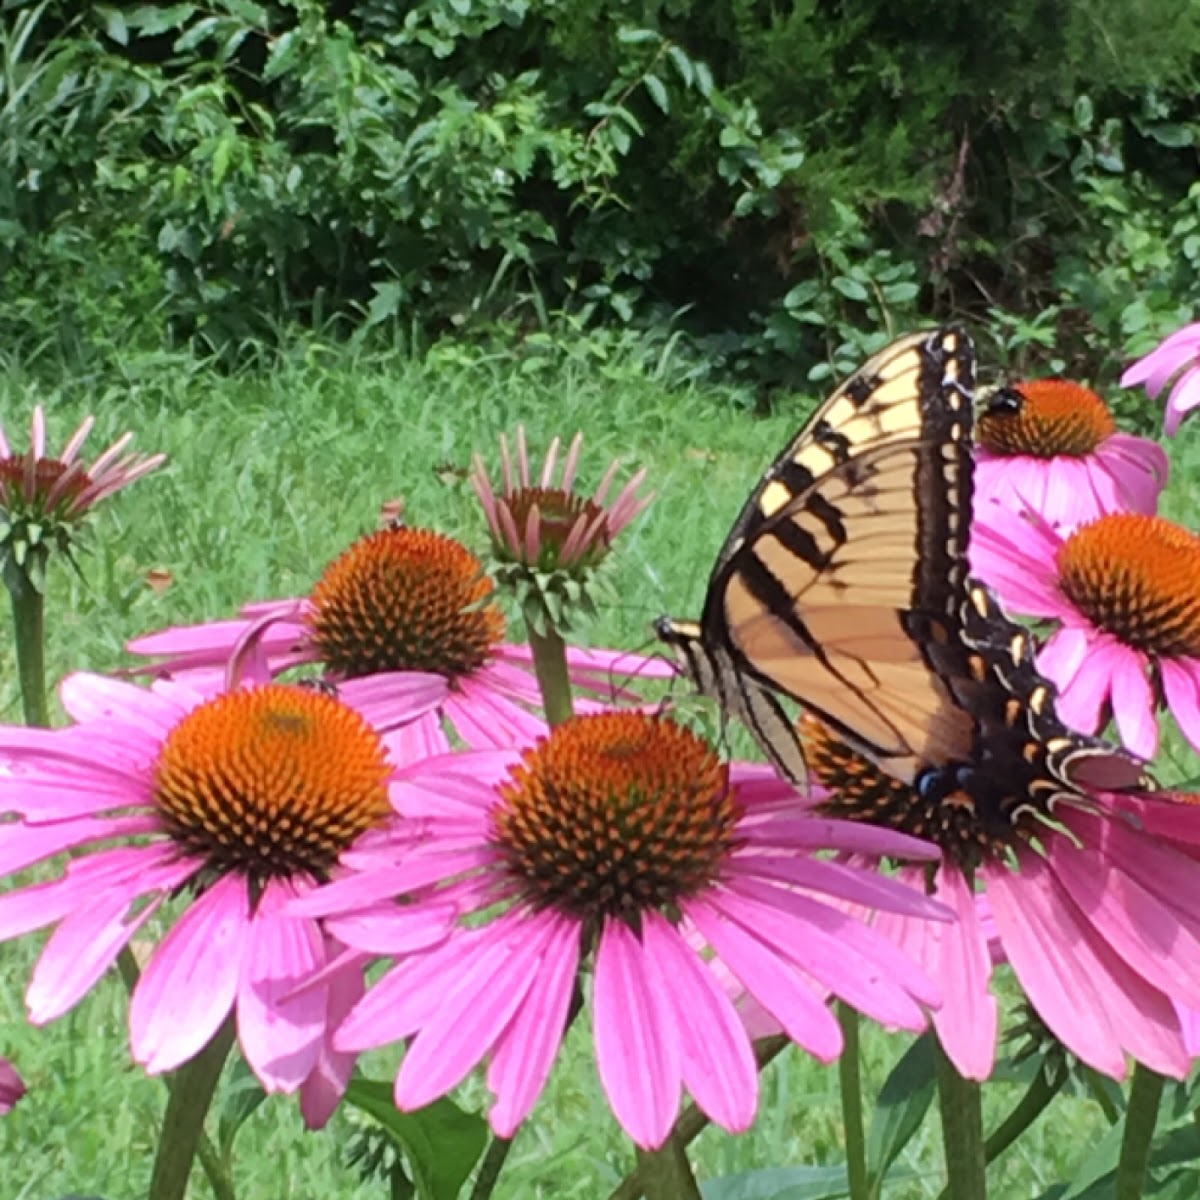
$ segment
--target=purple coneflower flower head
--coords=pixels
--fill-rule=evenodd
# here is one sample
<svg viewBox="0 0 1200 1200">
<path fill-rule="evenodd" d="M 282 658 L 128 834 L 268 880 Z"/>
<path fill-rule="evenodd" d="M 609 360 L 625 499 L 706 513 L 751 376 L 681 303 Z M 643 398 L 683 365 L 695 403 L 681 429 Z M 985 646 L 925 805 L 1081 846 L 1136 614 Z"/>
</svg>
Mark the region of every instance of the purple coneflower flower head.
<svg viewBox="0 0 1200 1200">
<path fill-rule="evenodd" d="M 1154 513 L 1169 472 L 1168 459 L 1161 447 L 1149 440 L 1119 432 L 1106 404 L 1094 391 L 1067 380 L 1049 379 L 1020 383 L 994 391 L 978 421 L 974 503 L 986 520 L 984 506 L 994 502 L 1011 511 L 1031 510 L 1054 527 L 1069 529 L 1111 511 Z"/>
<path fill-rule="evenodd" d="M 368 839 L 342 862 L 352 873 L 298 902 L 297 912 L 346 916 L 365 908 L 382 929 L 390 919 L 379 903 L 414 889 L 425 889 L 391 913 L 408 921 L 429 905 L 457 904 L 465 921 L 440 948 L 404 959 L 370 989 L 335 1035 L 334 1046 L 350 1052 L 411 1038 L 394 1094 L 400 1109 L 418 1109 L 450 1090 L 487 1057 L 493 1130 L 510 1137 L 541 1094 L 567 1026 L 582 997 L 585 964 L 594 964 L 590 1001 L 599 1077 L 618 1120 L 639 1145 L 655 1148 L 670 1132 L 685 1087 L 713 1121 L 732 1131 L 748 1129 L 757 1108 L 757 1076 L 750 1035 L 711 962 L 718 959 L 788 1035 L 823 1062 L 842 1051 L 841 1028 L 825 1002 L 830 992 L 892 1028 L 919 1029 L 937 992 L 888 940 L 838 907 L 844 901 L 901 911 L 916 919 L 948 915 L 923 895 L 863 869 L 812 857 L 817 850 L 926 854 L 926 844 L 902 834 L 813 817 L 797 807 L 795 791 L 761 767 L 724 764 L 706 742 L 668 719 L 629 711 L 574 717 L 526 752 L 472 752 L 415 765 L 392 794 L 400 813 L 420 823 L 428 841 L 397 856 L 385 835 Z"/>
<path fill-rule="evenodd" d="M 466 745 L 485 748 L 518 744 L 538 736 L 546 727 L 535 711 L 541 699 L 529 647 L 504 642 L 505 620 L 496 602 L 494 585 L 477 557 L 456 540 L 436 532 L 397 525 L 361 537 L 330 564 L 308 596 L 246 606 L 240 618 L 170 629 L 134 640 L 128 647 L 133 653 L 157 658 L 156 671 L 197 672 L 210 683 L 251 643 L 274 675 L 304 664 L 318 664 L 329 679 L 378 726 L 390 727 L 412 720 L 408 694 L 396 686 L 397 673 L 415 673 L 439 687 L 440 704 L 406 727 L 415 755 L 449 750 L 442 715 Z M 614 681 L 636 674 L 669 674 L 668 665 L 615 651 L 571 649 L 566 653 L 573 684 L 585 692 L 613 700 L 634 698 L 632 693 Z"/>
<path fill-rule="evenodd" d="M 4 1058 L 0 1058 L 0 1115 L 7 1114 L 25 1094 L 27 1089 L 25 1084 L 13 1064 Z"/>
<path fill-rule="evenodd" d="M 1131 365 L 1122 375 L 1120 382 L 1123 387 L 1144 386 L 1151 397 L 1156 398 L 1174 379 L 1174 383 L 1166 404 L 1164 429 L 1168 436 L 1174 436 L 1188 412 L 1200 405 L 1200 323 L 1193 323 L 1168 336 L 1157 348 Z"/>
<path fill-rule="evenodd" d="M 915 921 L 897 912 L 881 912 L 874 923 L 927 971 L 942 991 L 943 1004 L 931 1017 L 946 1054 L 964 1077 L 981 1080 L 990 1076 L 995 1060 L 999 1013 L 990 985 L 995 961 L 1007 960 L 1033 1008 L 1055 1036 L 1084 1063 L 1109 1076 L 1123 1078 L 1128 1055 L 1162 1073 L 1182 1079 L 1192 1060 L 1175 1006 L 1200 1001 L 1200 867 L 1182 830 L 1172 832 L 1173 815 L 1199 812 L 1170 800 L 1092 792 L 1075 807 L 1062 802 L 1043 812 L 1034 798 L 1006 812 L 979 813 L 957 793 L 937 803 L 878 769 L 814 719 L 805 716 L 802 725 L 817 811 L 926 836 L 941 846 L 941 861 L 932 877 L 932 895 L 957 913 L 953 923 Z M 899 877 L 919 886 L 930 877 L 928 866 L 902 867 Z M 1157 815 L 1158 827 L 1127 819 L 1134 805 Z"/>
<path fill-rule="evenodd" d="M 590 497 L 574 488 L 583 435 L 573 437 L 558 473 L 561 442 L 555 437 L 536 478 L 531 468 L 524 428 L 517 428 L 515 460 L 505 436 L 501 437 L 501 478 L 498 492 L 494 489 L 482 456 L 475 454 L 470 477 L 488 523 L 492 543 L 493 573 L 501 586 L 513 592 L 526 619 L 538 633 L 549 624 L 560 630 L 569 627 L 576 610 L 594 612 L 598 600 L 596 570 L 605 562 L 616 536 L 649 505 L 651 497 L 638 494 L 647 472 L 643 469 L 634 474 L 612 500 L 608 499 L 619 472 L 619 461 L 613 461 Z"/>
<path fill-rule="evenodd" d="M 393 818 L 388 788 L 401 759 L 357 711 L 318 689 L 268 683 L 206 698 L 173 681 L 148 689 L 96 676 L 75 674 L 62 685 L 62 704 L 78 723 L 56 731 L 0 726 L 0 751 L 11 771 L 0 778 L 0 814 L 10 814 L 0 838 L 0 871 L 7 876 L 70 854 L 58 876 L 25 883 L 0 895 L 0 940 L 52 926 L 26 995 L 29 1018 L 38 1025 L 64 1014 L 84 996 L 134 936 L 157 941 L 131 996 L 130 1029 L 133 1058 L 152 1073 L 173 1069 L 205 1047 L 232 1012 L 244 1056 L 267 1091 L 301 1091 L 302 1108 L 311 1124 L 321 1124 L 344 1088 L 354 1059 L 331 1048 L 325 1034 L 361 993 L 362 979 L 346 972 L 319 986 L 301 987 L 340 951 L 318 923 L 284 916 L 283 907 L 328 877 L 342 852 Z M 430 907 L 408 930 L 416 947 L 445 937 L 447 920 Z"/>
<path fill-rule="evenodd" d="M 1157 708 L 1165 704 L 1192 745 L 1200 749 L 1200 536 L 1158 516 L 1110 513 L 1064 535 L 1040 522 L 993 510 L 980 516 L 972 535 L 971 554 L 973 569 L 1015 613 L 1060 621 L 1038 655 L 1038 669 L 1059 686 L 1058 713 L 1071 726 L 1091 734 L 1101 729 L 1112 715 L 1123 743 L 1142 758 L 1152 758 L 1158 746 Z"/>
<path fill-rule="evenodd" d="M 100 502 L 165 462 L 164 454 L 145 456 L 125 452 L 133 434 L 126 433 L 88 466 L 78 456 L 95 420 L 90 416 L 85 419 L 58 456 L 47 454 L 45 416 L 40 405 L 33 411 L 30 448 L 22 453 L 11 446 L 0 424 L 0 559 L 23 571 L 40 591 L 46 558 L 51 550 L 69 550 L 82 519 Z"/>
</svg>

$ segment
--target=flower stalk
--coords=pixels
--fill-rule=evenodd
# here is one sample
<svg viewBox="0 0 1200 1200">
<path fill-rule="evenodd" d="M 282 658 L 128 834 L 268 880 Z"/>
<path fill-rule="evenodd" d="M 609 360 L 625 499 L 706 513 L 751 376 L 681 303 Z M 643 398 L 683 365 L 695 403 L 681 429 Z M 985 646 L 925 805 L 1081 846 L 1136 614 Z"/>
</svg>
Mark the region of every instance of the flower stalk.
<svg viewBox="0 0 1200 1200">
<path fill-rule="evenodd" d="M 663 1146 L 653 1151 L 637 1150 L 638 1174 L 645 1200 L 702 1200 L 700 1189 L 688 1162 L 682 1141 L 677 1132 L 673 1132 Z"/>
<path fill-rule="evenodd" d="M 1134 1069 L 1115 1181 L 1114 1200 L 1141 1200 L 1152 1143 L 1164 1085 L 1164 1077 L 1138 1062 Z"/>
<path fill-rule="evenodd" d="M 25 725 L 48 728 L 50 724 L 45 669 L 45 639 L 44 594 L 36 588 L 26 572 L 16 568 L 5 573 L 11 599 L 19 682 Z"/>
<path fill-rule="evenodd" d="M 868 1200 L 869 1194 L 860 1069 L 859 1017 L 857 1011 L 840 1000 L 837 1005 L 838 1018 L 842 1029 L 844 1044 L 838 1063 L 849 1200 Z"/>
<path fill-rule="evenodd" d="M 947 1174 L 947 1186 L 943 1195 L 949 1200 L 986 1200 L 986 1184 L 984 1144 L 982 1129 L 982 1106 L 980 1085 L 961 1076 L 949 1059 L 938 1040 L 935 1054 L 937 1083 L 942 1123 L 944 1155 Z"/>
<path fill-rule="evenodd" d="M 547 624 L 541 633 L 531 625 L 527 628 L 535 672 L 541 693 L 547 723 L 553 727 L 561 724 L 573 716 L 573 706 L 570 680 L 564 639 L 553 625 Z"/>
<path fill-rule="evenodd" d="M 176 1070 L 171 1080 L 167 1107 L 165 1112 L 148 1193 L 149 1200 L 183 1200 L 192 1166 L 203 1132 L 204 1122 L 226 1059 L 235 1039 L 235 1025 L 232 1013 L 211 1041 L 193 1058 Z"/>
</svg>

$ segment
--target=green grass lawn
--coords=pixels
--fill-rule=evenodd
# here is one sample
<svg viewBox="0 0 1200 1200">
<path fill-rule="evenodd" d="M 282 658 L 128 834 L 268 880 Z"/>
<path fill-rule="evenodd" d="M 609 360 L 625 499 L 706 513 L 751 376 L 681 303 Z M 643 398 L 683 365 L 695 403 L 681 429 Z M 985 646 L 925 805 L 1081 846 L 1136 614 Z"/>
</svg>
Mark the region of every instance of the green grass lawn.
<svg viewBox="0 0 1200 1200">
<path fill-rule="evenodd" d="M 360 361 L 314 350 L 257 377 L 223 378 L 184 363 L 166 363 L 121 386 L 65 380 L 55 389 L 0 379 L 0 420 L 20 444 L 35 399 L 48 407 L 52 448 L 59 449 L 85 411 L 98 414 L 93 453 L 124 429 L 136 430 L 139 450 L 169 452 L 171 464 L 106 506 L 79 575 L 57 562 L 48 604 L 52 672 L 120 667 L 127 638 L 172 623 L 229 615 L 244 601 L 307 591 L 327 561 L 357 535 L 374 527 L 381 502 L 403 495 L 409 522 L 439 527 L 482 549 L 483 522 L 467 483 L 442 465 L 465 467 L 476 449 L 495 462 L 495 438 L 523 421 L 539 452 L 554 433 L 585 432 L 584 483 L 594 483 L 611 456 L 650 468 L 656 503 L 622 539 L 615 581 L 619 599 L 588 634 L 598 644 L 645 648 L 656 614 L 698 614 L 709 565 L 748 489 L 812 404 L 799 396 L 766 419 L 752 416 L 732 392 L 562 359 L 522 365 L 507 357 L 478 361 L 442 354 L 426 362 Z M 49 1200 L 73 1193 L 122 1200 L 144 1195 L 164 1088 L 130 1065 L 126 1042 L 126 1000 L 118 979 L 107 979 L 71 1015 L 40 1031 L 22 1026 L 22 996 L 39 939 L 0 945 L 0 1051 L 16 1059 L 31 1088 L 28 1098 L 0 1124 L 0 1200 Z M 601 1096 L 585 1030 L 576 1028 L 542 1101 L 517 1139 L 498 1197 L 604 1197 L 628 1173 L 634 1158 Z M 842 1156 L 836 1074 L 792 1049 L 766 1071 L 758 1126 L 742 1138 L 709 1129 L 695 1145 L 701 1179 L 763 1166 L 835 1162 Z M 323 1135 L 305 1135 L 294 1102 L 273 1097 L 240 1133 L 237 1178 L 241 1200 L 382 1196 L 382 1183 L 362 1184 L 340 1159 L 360 1120 L 343 1109 Z M 1097 1105 L 1074 1096 L 1063 1101 L 992 1169 L 995 1197 L 1033 1197 L 1070 1172 L 1108 1127 Z M 897 1200 L 936 1197 L 942 1186 L 936 1116 L 932 1115 L 901 1161 L 910 1174 L 886 1193 Z M 1195 523 L 1196 430 L 1187 430 L 1177 453 L 1170 514 Z M 868 1098 L 909 1043 L 872 1028 L 865 1042 Z M 0 712 L 9 723 L 21 719 L 10 641 L 0 638 Z M 986 1089 L 990 1125 L 1021 1095 L 1014 1085 Z M 484 1085 L 472 1079 L 459 1099 L 482 1106 Z M 148 585 L 151 571 L 168 573 L 165 591 Z M 198 1170 L 190 1194 L 211 1195 Z M 366 1062 L 380 1074 L 392 1059 L 383 1054 Z"/>
</svg>

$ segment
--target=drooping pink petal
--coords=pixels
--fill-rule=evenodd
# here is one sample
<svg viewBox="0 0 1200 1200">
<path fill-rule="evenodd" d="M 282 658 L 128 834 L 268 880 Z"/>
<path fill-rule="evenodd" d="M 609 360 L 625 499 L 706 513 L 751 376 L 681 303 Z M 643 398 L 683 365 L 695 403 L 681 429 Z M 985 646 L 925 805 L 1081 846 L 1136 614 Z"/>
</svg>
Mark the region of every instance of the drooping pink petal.
<svg viewBox="0 0 1200 1200">
<path fill-rule="evenodd" d="M 1173 387 L 1167 402 L 1164 428 L 1168 436 L 1175 436 L 1185 415 L 1200 404 L 1200 369 L 1193 368 L 1183 373 Z"/>
<path fill-rule="evenodd" d="M 459 681 L 459 690 L 448 695 L 445 707 L 446 714 L 461 738 L 470 748 L 484 750 L 526 745 L 545 735 L 547 728 L 544 722 L 479 682 L 465 677 Z"/>
<path fill-rule="evenodd" d="M 1122 742 L 1131 752 L 1147 760 L 1153 757 L 1157 749 L 1158 733 L 1153 693 L 1146 675 L 1147 665 L 1142 656 L 1133 650 L 1122 647 L 1123 653 L 1113 653 L 1110 658 L 1111 670 L 1111 700 L 1114 719 Z"/>
<path fill-rule="evenodd" d="M 213 1038 L 233 1006 L 250 927 L 249 899 L 246 882 L 234 874 L 220 879 L 209 891 L 190 905 L 153 954 L 133 992 L 130 1009 L 131 1042 L 134 1059 L 152 1074 L 171 1069 L 190 1059 Z"/>
<path fill-rule="evenodd" d="M 938 965 L 935 977 L 943 988 L 944 1004 L 933 1013 L 933 1023 L 947 1055 L 965 1078 L 983 1081 L 990 1075 L 994 1064 L 999 1018 L 998 1004 L 990 989 L 991 963 L 986 936 L 980 924 L 974 894 L 960 870 L 947 864 L 938 872 L 936 896 L 954 909 L 958 919 L 955 925 L 930 926 L 932 939 L 937 948 Z"/>
<path fill-rule="evenodd" d="M 683 1072 L 681 1038 L 665 998 L 657 993 L 648 976 L 652 973 L 643 944 L 623 922 L 609 917 L 601 930 L 596 958 L 593 1002 L 596 1057 L 601 1082 L 618 1121 L 638 1145 L 649 1150 L 659 1147 L 669 1134 L 679 1108 Z"/>
<path fill-rule="evenodd" d="M 132 896 L 115 891 L 105 895 L 92 897 L 88 903 L 72 912 L 61 921 L 47 942 L 33 974 L 25 1000 L 31 1022 L 41 1025 L 60 1016 L 75 1005 L 112 964 L 119 953 L 158 908 L 159 900 L 148 904 L 136 917 L 130 914 Z"/>
<path fill-rule="evenodd" d="M 154 831 L 160 826 L 156 818 L 141 815 L 127 818 L 103 819 L 82 818 L 42 824 L 29 823 L 5 824 L 0 827 L 0 875 L 10 875 L 67 850 L 110 838 L 125 837 Z"/>
<path fill-rule="evenodd" d="M 808 890 L 837 897 L 865 907 L 895 911 L 930 920 L 952 920 L 952 912 L 917 888 L 871 871 L 861 870 L 846 864 L 808 857 L 802 858 L 768 854 L 760 851 L 732 855 L 731 866 L 736 864 L 739 873 L 768 880 L 795 884 Z"/>
<path fill-rule="evenodd" d="M 830 1062 L 841 1053 L 843 1043 L 840 1025 L 812 983 L 750 930 L 729 918 L 719 909 L 704 900 L 694 899 L 682 905 L 685 913 L 737 978 L 792 1039 L 821 1061 Z"/>
<path fill-rule="evenodd" d="M 757 1106 L 757 1067 L 747 1034 L 735 1008 L 713 974 L 675 929 L 657 914 L 650 914 L 643 924 L 643 960 L 658 976 L 660 992 L 673 1014 L 673 1021 L 680 1034 L 683 1083 L 700 1107 L 715 1123 L 732 1132 L 746 1131 L 753 1122 Z"/>
<path fill-rule="evenodd" d="M 874 857 L 888 855 L 920 861 L 936 861 L 942 854 L 934 844 L 897 831 L 856 821 L 791 815 L 784 817 L 772 818 L 757 825 L 747 823 L 738 831 L 748 841 L 761 842 L 801 849 L 825 850 L 832 849 Z"/>
<path fill-rule="evenodd" d="M 499 1137 L 512 1137 L 532 1108 L 544 1088 L 564 1034 L 579 965 L 580 931 L 577 921 L 548 913 L 531 919 L 548 926 L 542 961 L 523 1004 L 498 1038 L 487 1074 L 487 1085 L 497 1099 L 489 1113 L 489 1123 Z"/>
<path fill-rule="evenodd" d="M 931 1005 L 941 1003 L 937 987 L 922 972 L 873 929 L 844 913 L 798 894 L 739 878 L 730 880 L 726 888 L 710 897 L 710 902 L 754 932 L 826 988 L 880 1023 L 898 1028 L 923 1029 L 926 1017 L 917 1001 Z M 800 937 L 796 926 L 802 920 L 804 932 Z"/>
<path fill-rule="evenodd" d="M 443 941 L 453 928 L 458 909 L 453 905 L 433 902 L 402 906 L 387 902 L 370 907 L 364 907 L 345 916 L 325 918 L 324 926 L 328 932 L 349 947 L 366 952 L 383 955 L 403 955 L 427 950 Z"/>
<path fill-rule="evenodd" d="M 1092 635 L 1088 628 L 1072 625 L 1065 625 L 1052 634 L 1038 652 L 1037 665 L 1040 672 L 1054 682 L 1075 678 L 1090 650 Z"/>
<path fill-rule="evenodd" d="M 554 928 L 544 923 L 497 922 L 487 929 L 489 936 L 471 957 L 460 957 L 456 974 L 441 973 L 441 1002 L 424 1023 L 412 1043 L 397 1076 L 395 1092 L 397 1106 L 406 1111 L 423 1107 L 456 1086 L 493 1046 L 528 997 L 539 969 L 541 956 L 553 938 Z"/>
<path fill-rule="evenodd" d="M 1130 969 L 1093 930 L 1065 891 L 1056 884 L 1051 869 L 1033 854 L 1023 855 L 1019 876 L 999 866 L 985 866 L 989 898 L 1009 961 L 1034 1006 L 1051 1031 L 1082 1060 L 1103 1073 L 1119 1079 L 1125 1077 L 1125 1051 L 1161 1074 L 1185 1075 L 1189 1065 L 1175 1013 L 1166 997 Z"/>
<path fill-rule="evenodd" d="M 1195 749 L 1200 750 L 1200 663 L 1164 658 L 1159 661 L 1164 696 L 1168 707 L 1183 734 Z"/>
<path fill-rule="evenodd" d="M 1057 684 L 1059 691 L 1057 707 L 1058 714 L 1067 725 L 1084 733 L 1095 734 L 1104 724 L 1104 711 L 1109 700 L 1113 671 L 1129 652 L 1112 638 L 1101 634 L 1096 634 L 1089 639 L 1088 653 L 1072 678 L 1056 678 L 1047 671 L 1047 677 Z M 1042 668 L 1040 658 L 1037 665 Z"/>
<path fill-rule="evenodd" d="M 400 672 L 382 672 L 345 681 L 338 685 L 338 698 L 361 714 L 373 726 L 384 729 L 406 724 L 432 711 L 445 700 L 448 690 L 447 680 L 441 675 L 415 671 Z"/>
<path fill-rule="evenodd" d="M 239 1041 L 248 1064 L 267 1092 L 296 1090 L 316 1065 L 325 1033 L 327 994 L 323 988 L 297 993 L 297 989 L 325 964 L 324 940 L 315 922 L 294 919 L 284 914 L 284 906 L 295 894 L 295 887 L 286 881 L 274 881 L 265 886 L 248 927 L 237 990 L 236 1010 Z"/>
<path fill-rule="evenodd" d="M 1048 849 L 1048 859 L 1058 879 L 1094 928 L 1128 964 L 1151 984 L 1180 1001 L 1200 1007 L 1200 904 L 1192 928 L 1138 883 L 1132 871 L 1126 869 L 1122 853 L 1125 830 L 1118 830 L 1110 837 L 1109 822 L 1084 813 L 1072 814 L 1071 826 L 1082 838 L 1082 847 L 1066 836 L 1053 839 Z M 1171 895 L 1170 884 L 1200 886 L 1200 864 L 1166 847 L 1152 845 L 1144 835 L 1134 835 L 1141 844 L 1143 864 L 1151 855 Z M 1110 846 L 1117 852 L 1114 858 L 1107 850 Z"/>
<path fill-rule="evenodd" d="M 311 1130 L 323 1129 L 343 1096 L 352 1076 L 357 1054 L 336 1051 L 327 1035 L 315 1066 L 300 1088 L 300 1108 L 306 1127 Z M 342 970 L 329 980 L 327 987 L 328 1003 L 326 1018 L 327 1030 L 336 1028 L 363 995 L 364 987 L 361 968 Z M 336 958 L 336 945 L 331 943 L 326 947 L 327 959 Z"/>
</svg>

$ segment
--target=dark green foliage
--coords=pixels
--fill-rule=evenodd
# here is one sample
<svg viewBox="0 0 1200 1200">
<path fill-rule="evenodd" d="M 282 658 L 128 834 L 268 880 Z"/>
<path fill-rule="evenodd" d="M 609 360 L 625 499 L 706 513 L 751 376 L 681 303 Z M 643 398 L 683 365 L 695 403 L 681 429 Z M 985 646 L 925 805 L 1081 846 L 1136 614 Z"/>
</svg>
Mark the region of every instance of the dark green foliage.
<svg viewBox="0 0 1200 1200">
<path fill-rule="evenodd" d="M 1056 339 L 1064 363 L 1095 368 L 1097 355 L 1136 349 L 1176 320 L 1200 258 L 1200 192 L 1196 191 L 1200 9 L 1171 0 L 1025 0 L 988 9 L 971 0 L 486 0 L 242 0 L 109 6 L 7 1 L 0 19 L 0 341 L 11 355 L 114 359 L 189 341 L 229 358 L 296 322 L 339 334 L 426 338 L 502 325 L 522 337 L 564 315 L 574 324 L 676 321 L 709 360 L 770 381 L 819 377 L 924 314 L 994 315 L 1003 350 L 1015 361 Z"/>
</svg>

